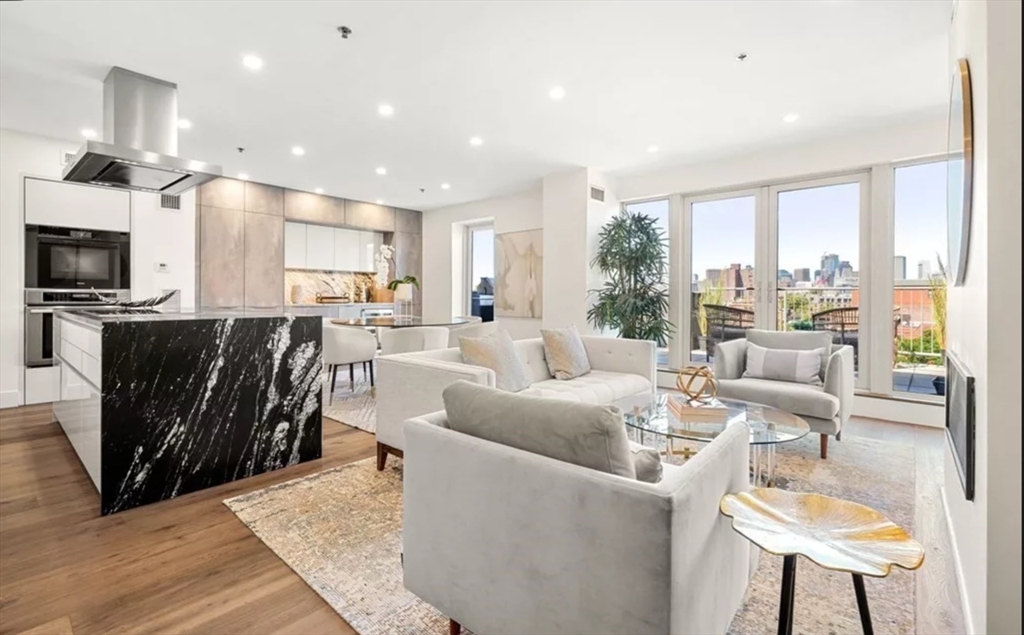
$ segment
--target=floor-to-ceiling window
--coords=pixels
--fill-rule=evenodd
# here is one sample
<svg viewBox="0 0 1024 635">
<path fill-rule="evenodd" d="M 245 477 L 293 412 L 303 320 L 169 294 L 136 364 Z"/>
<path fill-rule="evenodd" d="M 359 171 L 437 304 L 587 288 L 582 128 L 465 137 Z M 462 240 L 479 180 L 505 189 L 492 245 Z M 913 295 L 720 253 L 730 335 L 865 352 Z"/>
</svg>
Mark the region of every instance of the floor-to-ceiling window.
<svg viewBox="0 0 1024 635">
<path fill-rule="evenodd" d="M 944 255 L 947 251 L 946 216 L 946 161 L 896 167 L 894 173 L 893 230 L 894 261 L 892 347 L 893 393 L 940 396 L 945 393 L 945 373 L 942 356 L 945 348 L 946 287 Z"/>
<path fill-rule="evenodd" d="M 485 321 L 493 321 L 494 267 L 494 227 L 489 225 L 475 225 L 467 227 L 467 246 L 469 254 L 467 259 L 466 286 L 467 293 L 466 302 L 467 314 L 480 317 Z"/>
</svg>

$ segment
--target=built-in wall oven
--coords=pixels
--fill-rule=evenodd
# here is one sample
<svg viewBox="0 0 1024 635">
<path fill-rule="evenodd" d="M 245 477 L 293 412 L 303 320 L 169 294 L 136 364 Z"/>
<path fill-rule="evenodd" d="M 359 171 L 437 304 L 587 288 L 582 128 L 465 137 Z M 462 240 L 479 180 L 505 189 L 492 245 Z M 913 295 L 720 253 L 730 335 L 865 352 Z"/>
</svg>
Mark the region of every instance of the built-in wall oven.
<svg viewBox="0 0 1024 635">
<path fill-rule="evenodd" d="M 26 225 L 25 272 L 25 289 L 50 289 L 73 290 L 78 289 L 121 290 L 130 288 L 130 238 L 128 232 L 119 232 L 33 225 Z"/>
<path fill-rule="evenodd" d="M 30 368 L 50 366 L 53 364 L 53 316 L 55 311 L 71 309 L 112 307 L 115 302 L 130 299 L 130 290 L 111 290 L 94 293 L 90 291 L 72 290 L 35 290 L 26 290 L 25 301 L 25 365 Z"/>
</svg>

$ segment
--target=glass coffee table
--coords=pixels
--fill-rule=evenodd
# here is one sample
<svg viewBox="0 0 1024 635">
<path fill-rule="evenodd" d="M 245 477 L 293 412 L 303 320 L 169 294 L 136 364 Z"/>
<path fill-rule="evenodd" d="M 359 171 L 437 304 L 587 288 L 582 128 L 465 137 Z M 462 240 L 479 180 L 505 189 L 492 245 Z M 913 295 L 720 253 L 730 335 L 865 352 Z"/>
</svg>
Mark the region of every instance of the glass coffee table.
<svg viewBox="0 0 1024 635">
<path fill-rule="evenodd" d="M 729 399 L 717 399 L 728 410 L 723 417 L 720 411 L 703 419 L 699 413 L 682 417 L 668 406 L 669 395 L 664 393 L 639 395 L 620 399 L 612 404 L 622 410 L 627 427 L 639 443 L 646 446 L 651 434 L 659 442 L 663 441 L 666 455 L 680 455 L 687 459 L 692 453 L 690 449 L 675 450 L 674 441 L 681 440 L 706 443 L 711 441 L 733 423 L 746 423 L 750 429 L 752 483 L 756 486 L 775 486 L 775 449 L 777 445 L 801 439 L 810 432 L 807 422 L 798 416 L 773 407 Z"/>
</svg>

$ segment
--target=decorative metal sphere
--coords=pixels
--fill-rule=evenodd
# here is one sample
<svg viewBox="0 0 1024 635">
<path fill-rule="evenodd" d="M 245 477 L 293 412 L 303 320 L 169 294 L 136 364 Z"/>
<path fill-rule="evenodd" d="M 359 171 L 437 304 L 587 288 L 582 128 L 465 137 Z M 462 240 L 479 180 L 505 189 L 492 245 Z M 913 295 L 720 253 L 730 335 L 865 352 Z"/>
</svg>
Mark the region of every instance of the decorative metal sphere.
<svg viewBox="0 0 1024 635">
<path fill-rule="evenodd" d="M 712 369 L 706 366 L 686 367 L 679 371 L 676 381 L 676 386 L 689 400 L 694 401 L 706 402 L 716 397 L 717 393 L 717 384 Z"/>
</svg>

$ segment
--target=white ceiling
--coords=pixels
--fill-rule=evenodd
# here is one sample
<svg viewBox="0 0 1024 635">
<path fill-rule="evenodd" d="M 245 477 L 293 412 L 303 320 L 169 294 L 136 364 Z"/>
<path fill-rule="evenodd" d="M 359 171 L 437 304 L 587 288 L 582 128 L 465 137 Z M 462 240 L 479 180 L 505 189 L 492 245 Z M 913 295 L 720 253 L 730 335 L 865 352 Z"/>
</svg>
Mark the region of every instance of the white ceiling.
<svg viewBox="0 0 1024 635">
<path fill-rule="evenodd" d="M 193 129 L 181 132 L 179 155 L 223 165 L 226 176 L 245 171 L 255 180 L 308 190 L 321 186 L 330 194 L 424 210 L 519 190 L 545 175 L 577 165 L 629 173 L 731 152 L 749 152 L 885 123 L 941 108 L 946 99 L 946 40 L 951 7 L 950 0 L 609 2 L 291 2 L 5 2 L 0 5 L 0 126 L 61 138 L 78 139 L 82 127 L 102 127 L 102 80 L 114 64 L 179 84 L 179 113 L 193 122 Z M 264 69 L 254 74 L 240 65 L 245 52 L 263 57 Z M 567 98 L 555 104 L 547 95 L 553 85 L 565 86 Z M 376 107 L 386 101 L 396 108 L 392 119 L 379 118 Z M 802 115 L 797 124 L 783 124 L 782 116 L 793 111 Z M 347 24 L 354 34 L 344 41 L 334 29 Z M 307 149 L 304 158 L 289 153 L 294 144 Z M 486 141 L 476 149 L 467 140 L 476 134 Z M 384 178 L 374 173 L 380 164 L 389 170 Z M 734 59 L 742 51 L 750 56 L 743 64 Z"/>
</svg>

